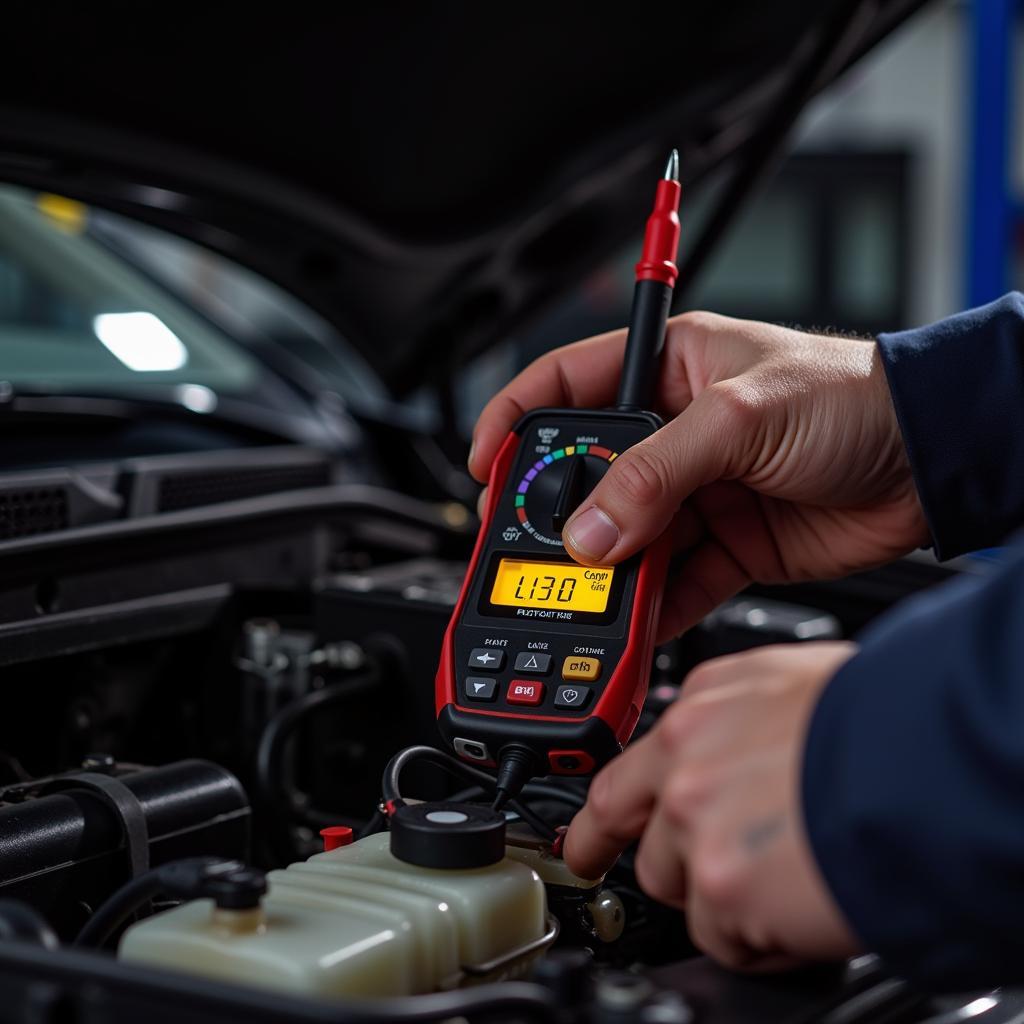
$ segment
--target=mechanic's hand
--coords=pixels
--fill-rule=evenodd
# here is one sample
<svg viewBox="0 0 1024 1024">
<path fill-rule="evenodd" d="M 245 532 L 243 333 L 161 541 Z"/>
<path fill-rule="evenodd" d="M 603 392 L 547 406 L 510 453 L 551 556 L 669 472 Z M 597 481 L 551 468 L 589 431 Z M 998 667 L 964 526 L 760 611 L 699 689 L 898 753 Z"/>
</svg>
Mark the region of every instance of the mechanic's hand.
<svg viewBox="0 0 1024 1024">
<path fill-rule="evenodd" d="M 663 715 L 655 727 L 596 776 L 585 807 L 571 823 L 564 845 L 565 862 L 580 876 L 592 879 L 607 870 L 627 844 L 642 836 L 634 866 L 639 883 L 649 895 L 671 906 L 686 909 L 691 938 L 702 950 L 732 968 L 777 969 L 805 961 L 840 959 L 858 952 L 858 944 L 825 888 L 804 835 L 800 794 L 800 773 L 806 726 L 821 689 L 856 649 L 845 642 L 767 647 L 705 662 L 689 675 L 679 701 Z"/>
<path fill-rule="evenodd" d="M 650 542 L 671 524 L 677 549 L 690 551 L 679 573 L 668 585 L 659 633 L 662 641 L 688 628 L 751 581 L 774 582 L 833 577 L 884 563 L 930 541 L 879 357 L 874 342 L 812 335 L 771 325 L 694 312 L 670 320 L 656 408 L 675 417 L 659 432 L 622 455 L 566 525 L 563 535 L 569 554 L 584 564 L 615 564 Z M 523 371 L 488 404 L 477 425 L 468 468 L 483 483 L 498 449 L 514 422 L 528 409 L 545 406 L 603 407 L 614 402 L 626 333 L 619 331 L 552 351 Z"/>
</svg>

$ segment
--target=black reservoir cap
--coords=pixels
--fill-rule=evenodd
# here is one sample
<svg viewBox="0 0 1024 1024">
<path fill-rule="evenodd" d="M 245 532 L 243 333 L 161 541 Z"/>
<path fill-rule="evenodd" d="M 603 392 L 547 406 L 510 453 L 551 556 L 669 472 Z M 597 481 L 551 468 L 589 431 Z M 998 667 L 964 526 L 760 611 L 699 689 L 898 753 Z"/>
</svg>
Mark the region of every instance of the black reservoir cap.
<svg viewBox="0 0 1024 1024">
<path fill-rule="evenodd" d="M 390 818 L 390 851 L 399 860 L 422 867 L 445 869 L 463 869 L 483 867 L 498 863 L 505 855 L 505 819 L 503 815 L 482 806 L 448 802 L 431 802 L 399 807 Z"/>
</svg>

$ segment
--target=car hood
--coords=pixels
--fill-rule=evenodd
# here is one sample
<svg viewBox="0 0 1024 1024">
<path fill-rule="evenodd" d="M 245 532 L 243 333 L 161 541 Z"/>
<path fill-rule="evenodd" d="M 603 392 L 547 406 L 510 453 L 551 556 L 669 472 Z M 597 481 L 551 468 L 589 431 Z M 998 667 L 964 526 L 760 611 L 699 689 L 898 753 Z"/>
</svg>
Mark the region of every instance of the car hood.
<svg viewBox="0 0 1024 1024">
<path fill-rule="evenodd" d="M 265 275 L 308 303 L 341 330 L 397 395 L 442 374 L 527 321 L 639 232 L 668 149 L 679 148 L 684 188 L 727 160 L 739 163 L 786 129 L 781 104 L 794 111 L 906 17 L 921 0 L 721 0 L 652 5 L 528 4 L 510 8 L 484 4 L 299 5 L 286 9 L 214 5 L 140 8 L 136 5 L 17 5 L 3 14 L 8 45 L 0 69 L 0 179 L 55 191 L 141 219 L 201 243 Z"/>
</svg>

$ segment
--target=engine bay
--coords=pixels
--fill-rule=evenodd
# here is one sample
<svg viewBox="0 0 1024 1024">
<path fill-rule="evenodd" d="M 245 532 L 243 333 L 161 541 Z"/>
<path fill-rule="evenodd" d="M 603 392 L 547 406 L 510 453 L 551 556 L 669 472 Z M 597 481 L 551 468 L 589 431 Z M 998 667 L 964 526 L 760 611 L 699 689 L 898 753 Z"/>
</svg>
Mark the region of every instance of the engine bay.
<svg viewBox="0 0 1024 1024">
<path fill-rule="evenodd" d="M 502 814 L 491 810 L 492 776 L 439 750 L 432 686 L 441 639 L 464 574 L 474 528 L 446 507 L 363 485 L 338 484 L 255 496 L 15 537 L 0 549 L 5 710 L 0 720 L 0 935 L 17 940 L 0 946 L 0 992 L 19 1020 L 236 1020 L 243 1013 L 252 1020 L 636 1020 L 655 1021 L 938 1020 L 984 996 L 937 1001 L 890 977 L 874 958 L 770 979 L 732 975 L 698 954 L 679 914 L 643 895 L 627 853 L 604 879 L 578 879 L 558 856 L 561 831 L 586 798 L 587 778 L 562 775 L 534 780 Z M 685 670 L 708 656 L 768 642 L 848 635 L 902 594 L 941 581 L 952 569 L 910 561 L 850 582 L 745 594 L 680 641 L 658 649 L 640 733 L 676 698 Z M 988 998 L 1010 1020 L 1012 995 Z"/>
</svg>

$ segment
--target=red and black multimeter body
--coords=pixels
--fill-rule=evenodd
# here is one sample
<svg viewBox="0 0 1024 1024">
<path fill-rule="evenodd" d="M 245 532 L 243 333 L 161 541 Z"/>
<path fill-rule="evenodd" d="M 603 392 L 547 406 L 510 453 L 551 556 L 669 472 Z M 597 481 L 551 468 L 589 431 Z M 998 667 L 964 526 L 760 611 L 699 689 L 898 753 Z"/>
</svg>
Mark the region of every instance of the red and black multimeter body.
<svg viewBox="0 0 1024 1024">
<path fill-rule="evenodd" d="M 668 553 L 662 540 L 647 548 L 644 553 L 614 567 L 588 567 L 571 560 L 561 543 L 560 526 L 621 453 L 659 428 L 660 420 L 651 413 L 549 409 L 532 411 L 518 423 L 498 453 L 490 475 L 487 506 L 465 582 L 445 636 L 436 689 L 438 721 L 444 738 L 462 758 L 488 767 L 496 765 L 502 749 L 511 743 L 531 748 L 546 774 L 588 774 L 620 752 L 636 724 L 646 692 Z"/>
<path fill-rule="evenodd" d="M 664 536 L 634 557 L 615 566 L 583 566 L 567 556 L 560 530 L 619 455 L 662 426 L 650 408 L 677 270 L 674 261 L 679 239 L 678 155 L 674 150 L 658 188 L 644 238 L 616 407 L 612 410 L 537 409 L 523 417 L 506 439 L 491 468 L 487 504 L 467 575 L 445 636 L 436 683 L 436 707 L 441 734 L 461 758 L 486 766 L 500 766 L 498 787 L 507 797 L 515 786 L 501 772 L 515 760 L 534 774 L 589 774 L 617 754 L 633 732 L 646 694 L 669 550 Z"/>
</svg>

